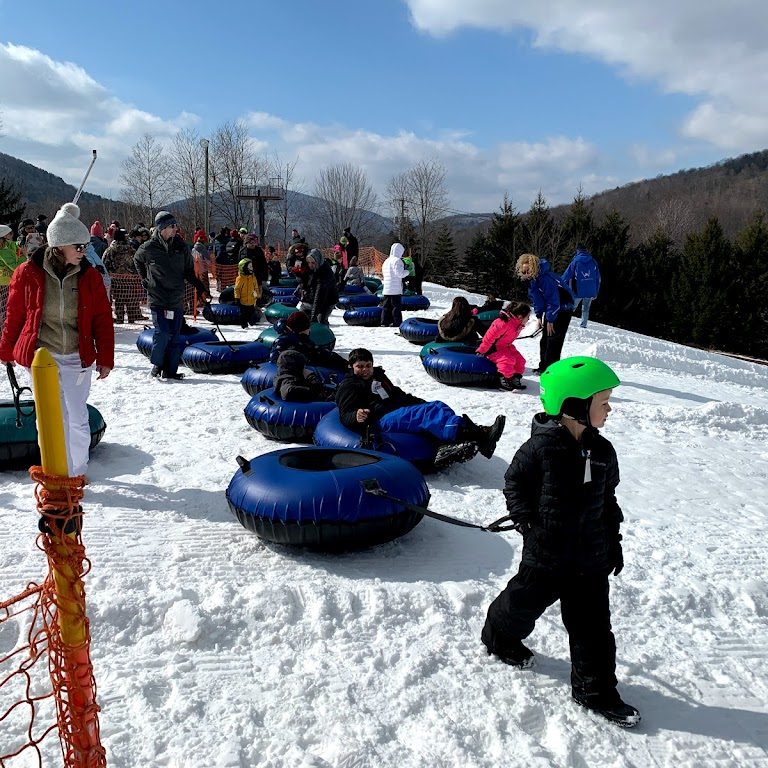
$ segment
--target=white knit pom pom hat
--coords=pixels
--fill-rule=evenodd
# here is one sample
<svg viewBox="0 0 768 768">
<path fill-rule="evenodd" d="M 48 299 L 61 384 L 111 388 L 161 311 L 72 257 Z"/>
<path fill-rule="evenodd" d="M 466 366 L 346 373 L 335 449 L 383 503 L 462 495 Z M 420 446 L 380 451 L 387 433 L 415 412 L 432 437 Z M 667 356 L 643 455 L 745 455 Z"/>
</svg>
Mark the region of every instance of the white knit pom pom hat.
<svg viewBox="0 0 768 768">
<path fill-rule="evenodd" d="M 80 220 L 80 209 L 75 203 L 65 203 L 57 212 L 47 229 L 46 238 L 50 246 L 57 246 L 88 243 L 90 239 L 90 233 L 88 229 Z"/>
</svg>

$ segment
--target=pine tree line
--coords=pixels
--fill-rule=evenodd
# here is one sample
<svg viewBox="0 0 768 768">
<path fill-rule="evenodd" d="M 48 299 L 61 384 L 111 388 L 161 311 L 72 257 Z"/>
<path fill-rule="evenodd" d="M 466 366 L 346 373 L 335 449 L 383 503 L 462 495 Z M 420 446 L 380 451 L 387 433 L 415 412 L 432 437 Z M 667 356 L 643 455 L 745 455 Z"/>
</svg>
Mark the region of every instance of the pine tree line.
<svg viewBox="0 0 768 768">
<path fill-rule="evenodd" d="M 526 286 L 516 278 L 513 267 L 520 254 L 530 252 L 548 260 L 553 270 L 561 273 L 573 257 L 577 243 L 584 243 L 598 261 L 602 275 L 601 293 L 591 308 L 590 318 L 618 327 L 682 343 L 768 359 L 768 222 L 761 212 L 730 241 L 717 218 L 710 218 L 700 231 L 691 231 L 677 243 L 660 227 L 640 243 L 633 245 L 628 222 L 615 210 L 596 222 L 592 207 L 579 192 L 563 218 L 557 220 L 540 194 L 526 214 L 518 213 L 506 197 L 485 233 L 477 234 L 460 261 L 453 255 L 448 263 L 454 268 L 440 268 L 436 262 L 427 280 L 442 277 L 445 284 L 502 297 L 526 299 Z M 444 237 L 440 251 L 449 252 L 453 241 Z"/>
</svg>

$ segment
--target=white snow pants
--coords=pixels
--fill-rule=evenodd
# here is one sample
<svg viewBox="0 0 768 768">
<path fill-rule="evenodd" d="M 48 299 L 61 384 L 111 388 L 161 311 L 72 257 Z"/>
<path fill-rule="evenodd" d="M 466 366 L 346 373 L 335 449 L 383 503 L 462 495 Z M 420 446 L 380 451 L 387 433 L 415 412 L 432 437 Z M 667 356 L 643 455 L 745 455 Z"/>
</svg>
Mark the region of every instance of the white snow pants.
<svg viewBox="0 0 768 768">
<path fill-rule="evenodd" d="M 85 475 L 87 469 L 91 436 L 87 403 L 92 381 L 93 367 L 83 368 L 78 353 L 63 355 L 51 353 L 58 367 L 65 441 L 66 445 L 69 476 Z"/>
</svg>

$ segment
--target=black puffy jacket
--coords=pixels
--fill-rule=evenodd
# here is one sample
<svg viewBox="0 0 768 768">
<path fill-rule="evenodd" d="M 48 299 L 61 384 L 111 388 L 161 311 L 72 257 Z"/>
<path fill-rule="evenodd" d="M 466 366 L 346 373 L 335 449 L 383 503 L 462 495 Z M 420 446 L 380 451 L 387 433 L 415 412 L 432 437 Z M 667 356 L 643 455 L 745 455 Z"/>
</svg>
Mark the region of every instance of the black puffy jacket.
<svg viewBox="0 0 768 768">
<path fill-rule="evenodd" d="M 504 495 L 510 517 L 523 533 L 524 541 L 522 563 L 530 567 L 555 571 L 610 571 L 618 562 L 621 551 L 619 529 L 623 517 L 614 492 L 619 482 L 618 460 L 612 444 L 594 429 L 588 427 L 579 442 L 559 423 L 542 413 L 534 417 L 531 437 L 517 451 L 505 475 Z M 589 460 L 591 480 L 586 482 L 585 468 Z"/>
</svg>

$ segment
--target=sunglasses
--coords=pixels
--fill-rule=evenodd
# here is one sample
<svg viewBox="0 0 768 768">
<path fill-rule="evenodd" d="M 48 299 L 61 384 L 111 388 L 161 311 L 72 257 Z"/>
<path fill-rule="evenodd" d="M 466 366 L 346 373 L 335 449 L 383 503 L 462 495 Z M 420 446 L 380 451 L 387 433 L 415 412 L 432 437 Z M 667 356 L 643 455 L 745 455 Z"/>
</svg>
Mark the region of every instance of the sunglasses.
<svg viewBox="0 0 768 768">
<path fill-rule="evenodd" d="M 85 252 L 88 246 L 88 244 L 73 244 L 72 246 L 75 250 L 76 252 L 81 253 Z"/>
</svg>

